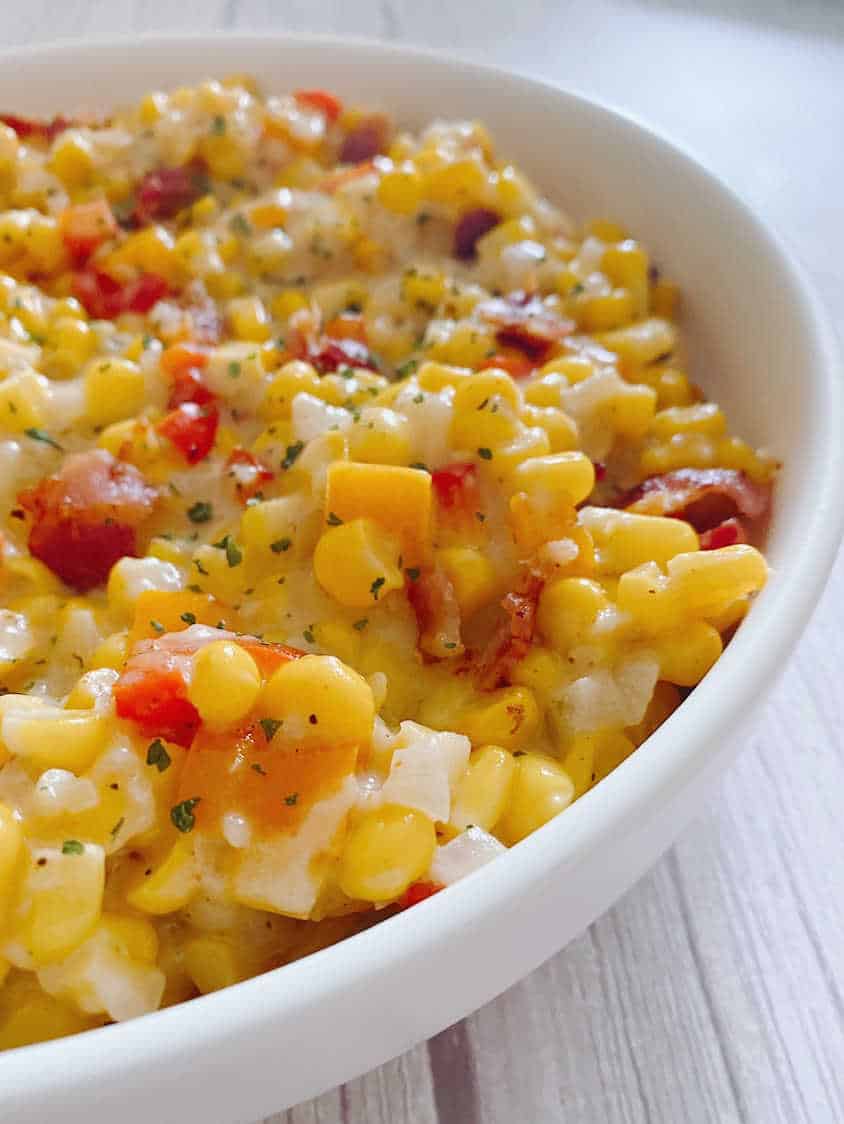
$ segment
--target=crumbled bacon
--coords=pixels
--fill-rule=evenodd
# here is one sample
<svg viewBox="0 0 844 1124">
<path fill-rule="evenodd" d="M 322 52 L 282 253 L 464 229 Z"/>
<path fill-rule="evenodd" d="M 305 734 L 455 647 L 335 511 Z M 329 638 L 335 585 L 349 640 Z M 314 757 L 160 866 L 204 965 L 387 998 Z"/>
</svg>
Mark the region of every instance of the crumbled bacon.
<svg viewBox="0 0 844 1124">
<path fill-rule="evenodd" d="M 407 595 L 416 616 L 419 636 L 418 645 L 421 652 L 430 658 L 441 659 L 451 658 L 462 653 L 460 610 L 451 581 L 441 570 L 422 570 L 415 580 L 407 580 Z"/>
<path fill-rule="evenodd" d="M 136 528 L 152 513 L 157 495 L 134 466 L 117 460 L 103 449 L 69 456 L 59 473 L 46 479 L 20 495 L 19 502 L 32 519 L 29 541 L 29 550 L 67 584 L 83 592 L 101 583 L 119 558 L 136 554 Z"/>
<path fill-rule="evenodd" d="M 770 487 L 753 482 L 744 472 L 731 469 L 717 468 L 702 469 L 684 468 L 666 474 L 650 477 L 618 500 L 616 505 L 637 513 L 676 517 L 688 521 L 699 531 L 707 531 L 737 515 L 753 520 L 760 518 L 767 510 L 770 500 Z"/>
<path fill-rule="evenodd" d="M 373 114 L 364 118 L 348 132 L 343 141 L 339 155 L 339 162 L 349 164 L 358 164 L 367 161 L 386 150 L 390 129 L 389 120 L 384 114 Z"/>
<path fill-rule="evenodd" d="M 346 367 L 358 367 L 376 370 L 376 363 L 368 347 L 357 340 L 350 338 L 336 339 L 324 338 L 321 342 L 309 349 L 308 354 L 310 361 L 321 374 L 333 372 Z"/>
<path fill-rule="evenodd" d="M 731 518 L 704 532 L 700 536 L 700 548 L 705 551 L 748 542 L 743 523 L 738 518 Z"/>
<path fill-rule="evenodd" d="M 459 218 L 455 227 L 453 245 L 453 255 L 460 260 L 469 261 L 475 259 L 477 243 L 483 236 L 498 225 L 501 221 L 501 216 L 497 211 L 487 208 L 480 207 L 465 211 Z"/>
<path fill-rule="evenodd" d="M 139 183 L 135 197 L 135 205 L 132 217 L 133 224 L 139 225 L 170 219 L 201 196 L 206 188 L 206 179 L 202 168 L 195 164 L 178 167 L 161 167 L 148 172 Z"/>
<path fill-rule="evenodd" d="M 478 683 L 481 689 L 490 690 L 509 684 L 514 666 L 526 656 L 532 644 L 535 630 L 538 601 L 544 585 L 544 579 L 528 571 L 521 580 L 517 589 L 510 592 L 502 599 L 501 606 L 507 616 L 491 638 L 479 662 Z"/>
<path fill-rule="evenodd" d="M 574 331 L 574 323 L 561 317 L 547 306 L 540 297 L 517 291 L 505 297 L 494 297 L 479 304 L 476 310 L 482 319 L 496 328 L 496 339 L 502 345 L 516 348 L 537 364 L 547 359 L 553 347 L 564 337 Z"/>
</svg>

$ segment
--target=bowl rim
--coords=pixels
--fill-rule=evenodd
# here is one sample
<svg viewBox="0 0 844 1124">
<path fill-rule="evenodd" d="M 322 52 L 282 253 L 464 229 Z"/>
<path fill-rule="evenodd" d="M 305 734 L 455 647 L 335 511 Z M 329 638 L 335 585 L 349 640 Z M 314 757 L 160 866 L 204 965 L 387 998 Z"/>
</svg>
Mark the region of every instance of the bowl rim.
<svg viewBox="0 0 844 1124">
<path fill-rule="evenodd" d="M 432 49 L 370 39 L 322 34 L 239 30 L 235 32 L 149 32 L 133 36 L 103 35 L 2 49 L 0 63 L 113 52 L 134 56 L 162 47 L 231 43 L 244 50 L 272 43 L 363 53 L 431 67 L 457 68 L 482 82 L 504 81 L 527 97 L 541 93 L 604 113 L 616 123 L 665 148 L 744 221 L 777 262 L 802 332 L 801 344 L 813 352 L 819 456 L 812 470 L 811 509 L 804 517 L 802 541 L 794 543 L 793 567 L 777 575 L 710 674 L 649 741 L 648 755 L 635 754 L 556 819 L 485 868 L 428 901 L 301 960 L 227 988 L 130 1021 L 4 1052 L 0 1058 L 0 1097 L 25 1096 L 36 1073 L 50 1075 L 57 1088 L 89 1086 L 120 1073 L 147 1071 L 164 1055 L 181 1056 L 307 1010 L 346 986 L 376 986 L 386 964 L 408 964 L 513 903 L 553 873 L 575 865 L 622 825 L 657 813 L 668 795 L 703 773 L 720 739 L 741 720 L 748 701 L 761 697 L 796 643 L 823 591 L 844 527 L 844 402 L 837 342 L 813 287 L 779 238 L 725 182 L 680 144 L 626 111 L 541 77 Z M 672 742 L 678 726 L 687 726 L 679 747 Z"/>
</svg>

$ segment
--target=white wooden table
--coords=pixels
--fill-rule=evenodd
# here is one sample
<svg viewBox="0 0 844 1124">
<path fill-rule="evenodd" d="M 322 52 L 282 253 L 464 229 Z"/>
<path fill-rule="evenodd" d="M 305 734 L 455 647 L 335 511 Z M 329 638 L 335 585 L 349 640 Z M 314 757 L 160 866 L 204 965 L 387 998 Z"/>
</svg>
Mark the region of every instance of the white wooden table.
<svg viewBox="0 0 844 1124">
<path fill-rule="evenodd" d="M 464 1022 L 377 1071 L 275 1118 L 275 1124 L 705 1124 L 840 1124 L 844 1119 L 844 703 L 841 674 L 844 663 L 844 561 L 840 560 L 823 603 L 749 744 L 712 805 L 660 864 L 585 935 L 517 987 Z M 228 28 L 327 31 L 409 41 L 453 49 L 544 75 L 632 111 L 684 143 L 736 186 L 785 236 L 809 270 L 835 316 L 844 314 L 844 145 L 844 9 L 833 0 L 651 0 L 639 4 L 550 0 L 467 0 L 209 0 L 0 0 L 5 43 L 143 30 Z"/>
</svg>

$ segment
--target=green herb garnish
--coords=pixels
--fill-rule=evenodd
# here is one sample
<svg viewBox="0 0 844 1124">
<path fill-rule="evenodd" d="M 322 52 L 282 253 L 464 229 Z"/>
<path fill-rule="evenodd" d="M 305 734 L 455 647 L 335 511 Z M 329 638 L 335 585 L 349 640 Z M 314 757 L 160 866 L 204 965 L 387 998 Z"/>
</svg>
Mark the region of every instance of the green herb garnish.
<svg viewBox="0 0 844 1124">
<path fill-rule="evenodd" d="M 44 430 L 34 427 L 30 427 L 25 430 L 25 435 L 32 439 L 48 445 L 58 451 L 63 452 L 63 447 L 50 435 Z"/>
<path fill-rule="evenodd" d="M 84 853 L 84 846 L 80 841 L 74 840 L 65 840 L 62 845 L 62 854 L 71 855 L 78 855 Z"/>
<path fill-rule="evenodd" d="M 158 738 L 149 745 L 146 756 L 146 764 L 157 768 L 160 773 L 164 772 L 171 765 L 171 759 L 162 740 Z"/>
<path fill-rule="evenodd" d="M 290 469 L 302 452 L 304 448 L 304 442 L 299 441 L 287 447 L 285 455 L 281 463 L 281 467 L 284 471 Z"/>
<path fill-rule="evenodd" d="M 271 718 L 261 718 L 259 723 L 264 733 L 267 743 L 271 742 L 283 723 L 279 720 Z"/>
<path fill-rule="evenodd" d="M 187 511 L 188 518 L 194 523 L 201 524 L 210 521 L 213 516 L 213 508 L 210 502 L 200 500 L 193 504 Z"/>
<path fill-rule="evenodd" d="M 194 810 L 200 801 L 201 797 L 194 797 L 185 800 L 173 806 L 170 811 L 170 818 L 172 823 L 180 832 L 185 833 L 192 831 L 195 825 L 195 821 Z"/>
<path fill-rule="evenodd" d="M 386 580 L 384 576 L 380 576 L 373 581 L 370 587 L 370 593 L 377 602 L 379 593 Z"/>
</svg>

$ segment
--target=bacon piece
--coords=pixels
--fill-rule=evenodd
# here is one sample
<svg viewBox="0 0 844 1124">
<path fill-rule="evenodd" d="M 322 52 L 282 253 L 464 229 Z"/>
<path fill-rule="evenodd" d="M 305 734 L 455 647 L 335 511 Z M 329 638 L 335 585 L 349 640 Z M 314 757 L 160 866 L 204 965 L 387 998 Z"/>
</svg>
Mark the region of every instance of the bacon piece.
<svg viewBox="0 0 844 1124">
<path fill-rule="evenodd" d="M 376 155 L 385 151 L 389 137 L 389 120 L 384 114 L 373 114 L 364 118 L 347 133 L 341 146 L 339 157 L 340 163 L 357 164 L 372 160 Z"/>
<path fill-rule="evenodd" d="M 270 470 L 250 451 L 237 446 L 229 455 L 225 466 L 228 475 L 234 480 L 237 496 L 241 503 L 245 505 L 261 491 L 262 485 L 274 480 L 274 473 Z"/>
<path fill-rule="evenodd" d="M 322 112 L 328 123 L 334 123 L 338 118 L 342 110 L 342 102 L 334 95 L 324 90 L 316 89 L 314 90 L 300 90 L 294 91 L 293 97 L 301 106 Z"/>
<path fill-rule="evenodd" d="M 738 518 L 731 518 L 704 532 L 700 536 L 700 550 L 710 550 L 748 542 L 743 523 Z"/>
<path fill-rule="evenodd" d="M 136 529 L 152 512 L 158 495 L 134 466 L 117 460 L 103 449 L 69 456 L 59 473 L 45 479 L 19 496 L 19 503 L 32 516 L 29 550 L 67 584 L 83 592 L 103 582 L 114 564 L 122 557 L 136 555 Z"/>
<path fill-rule="evenodd" d="M 482 690 L 491 690 L 509 683 L 514 666 L 526 656 L 532 644 L 535 630 L 538 601 L 544 585 L 544 579 L 529 571 L 524 576 L 516 590 L 509 592 L 502 600 L 501 605 L 507 617 L 492 636 L 479 662 L 478 683 Z"/>
<path fill-rule="evenodd" d="M 13 130 L 21 140 L 37 139 L 50 144 L 54 138 L 62 132 L 79 123 L 61 116 L 57 116 L 50 120 L 43 120 L 8 114 L 0 114 L 0 122 Z"/>
<path fill-rule="evenodd" d="M 770 487 L 753 482 L 745 473 L 733 469 L 715 468 L 704 469 L 684 468 L 666 474 L 650 477 L 618 500 L 616 506 L 638 513 L 682 518 L 692 524 L 698 532 L 709 530 L 737 515 L 753 520 L 760 518 L 766 511 L 770 502 Z"/>
<path fill-rule="evenodd" d="M 497 328 L 496 339 L 500 344 L 518 349 L 536 364 L 543 363 L 556 343 L 576 329 L 572 321 L 564 319 L 548 308 L 539 297 L 517 291 L 505 297 L 494 297 L 479 304 L 476 311 L 482 319 Z"/>
<path fill-rule="evenodd" d="M 147 173 L 139 183 L 135 198 L 135 206 L 132 216 L 133 222 L 138 225 L 170 219 L 201 196 L 206 189 L 206 178 L 202 169 L 196 164 L 177 167 L 161 167 Z"/>
<path fill-rule="evenodd" d="M 477 242 L 487 233 L 501 223 L 501 216 L 497 211 L 487 208 L 479 207 L 464 212 L 459 218 L 455 227 L 453 243 L 453 255 L 460 260 L 471 261 L 476 257 Z"/>
<path fill-rule="evenodd" d="M 454 589 L 448 577 L 441 570 L 425 570 L 414 580 L 408 580 L 407 595 L 417 619 L 419 637 L 418 646 L 421 652 L 433 659 L 446 659 L 462 654 L 463 648 L 460 632 L 460 612 Z"/>
<path fill-rule="evenodd" d="M 376 364 L 370 350 L 364 343 L 352 338 L 334 339 L 327 338 L 309 350 L 308 356 L 311 362 L 321 374 L 333 372 L 346 367 L 359 367 L 376 370 Z"/>
</svg>

